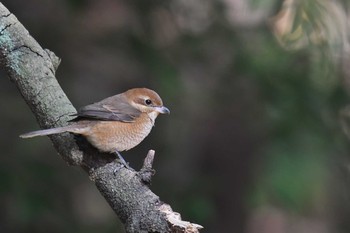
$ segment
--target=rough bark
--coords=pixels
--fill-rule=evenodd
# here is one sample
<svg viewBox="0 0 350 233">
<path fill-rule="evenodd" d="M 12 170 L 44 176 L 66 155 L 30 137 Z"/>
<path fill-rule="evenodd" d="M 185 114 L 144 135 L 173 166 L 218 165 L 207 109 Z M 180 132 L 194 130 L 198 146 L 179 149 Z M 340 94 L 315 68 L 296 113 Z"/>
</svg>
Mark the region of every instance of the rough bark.
<svg viewBox="0 0 350 233">
<path fill-rule="evenodd" d="M 99 153 L 84 140 L 75 140 L 74 136 L 68 133 L 49 137 L 57 151 L 68 164 L 82 167 L 88 173 L 90 178 L 124 224 L 127 232 L 199 232 L 201 226 L 181 220 L 180 215 L 172 211 L 169 205 L 161 202 L 158 196 L 149 189 L 148 185 L 153 174 L 152 163 L 154 156 L 154 151 L 150 151 L 147 156 L 143 167 L 140 172 L 132 171 L 121 166 L 112 155 Z M 55 77 L 55 72 L 60 62 L 53 52 L 44 49 L 32 38 L 28 32 L 15 16 L 11 13 L 0 2 L 0 66 L 4 67 L 11 81 L 15 84 L 35 116 L 41 128 L 49 128 L 64 125 L 76 111 L 59 85 Z"/>
</svg>

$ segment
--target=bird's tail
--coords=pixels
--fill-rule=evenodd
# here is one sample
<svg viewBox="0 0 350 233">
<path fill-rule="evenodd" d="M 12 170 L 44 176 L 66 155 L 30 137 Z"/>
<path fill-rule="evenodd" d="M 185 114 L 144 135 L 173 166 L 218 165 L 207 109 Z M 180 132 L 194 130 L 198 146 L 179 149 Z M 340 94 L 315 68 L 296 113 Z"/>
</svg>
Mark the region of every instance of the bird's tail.
<svg viewBox="0 0 350 233">
<path fill-rule="evenodd" d="M 66 132 L 68 132 L 73 128 L 70 126 L 64 126 L 66 127 L 62 127 L 47 129 L 34 131 L 30 132 L 20 135 L 21 138 L 30 138 L 38 136 L 43 136 L 55 134 Z"/>
</svg>

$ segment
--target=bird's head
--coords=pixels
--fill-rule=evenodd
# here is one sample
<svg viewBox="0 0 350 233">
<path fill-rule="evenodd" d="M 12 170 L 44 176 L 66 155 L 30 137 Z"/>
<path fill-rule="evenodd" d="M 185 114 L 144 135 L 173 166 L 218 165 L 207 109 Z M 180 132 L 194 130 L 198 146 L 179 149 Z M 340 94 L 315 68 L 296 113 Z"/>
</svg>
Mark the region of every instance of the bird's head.
<svg viewBox="0 0 350 233">
<path fill-rule="evenodd" d="M 158 94 L 154 91 L 146 88 L 135 88 L 129 90 L 125 92 L 126 97 L 129 103 L 134 107 L 140 111 L 144 113 L 147 113 L 151 118 L 155 119 L 158 115 L 159 113 L 164 114 L 170 114 L 170 110 L 167 107 L 163 106 L 163 104 L 162 100 Z"/>
</svg>

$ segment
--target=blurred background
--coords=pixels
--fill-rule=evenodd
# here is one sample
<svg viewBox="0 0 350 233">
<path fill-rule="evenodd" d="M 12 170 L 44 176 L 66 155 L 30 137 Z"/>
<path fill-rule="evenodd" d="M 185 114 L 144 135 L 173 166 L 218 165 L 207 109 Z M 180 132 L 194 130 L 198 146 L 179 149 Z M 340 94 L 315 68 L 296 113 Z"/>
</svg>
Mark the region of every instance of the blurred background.
<svg viewBox="0 0 350 233">
<path fill-rule="evenodd" d="M 181 214 L 183 219 L 203 225 L 203 232 L 282 233 L 319 233 L 350 232 L 350 183 L 349 142 L 343 132 L 347 122 L 342 120 L 350 111 L 346 109 L 350 87 L 349 44 L 349 2 L 338 0 L 178 0 L 174 1 L 78 0 L 3 0 L 3 4 L 15 15 L 42 46 L 55 52 L 63 60 L 57 72 L 57 79 L 74 105 L 78 107 L 124 91 L 133 87 L 148 87 L 157 91 L 172 114 L 159 117 L 151 134 L 140 146 L 123 154 L 133 167 L 139 169 L 149 148 L 157 151 L 154 167 L 157 171 L 151 189 Z M 23 141 L 17 135 L 39 128 L 34 117 L 5 73 L 0 71 L 0 145 L 2 153 L 0 159 L 0 232 L 75 232 L 94 233 L 124 232 L 123 226 L 81 169 L 67 166 L 57 154 L 46 137 Z"/>
</svg>

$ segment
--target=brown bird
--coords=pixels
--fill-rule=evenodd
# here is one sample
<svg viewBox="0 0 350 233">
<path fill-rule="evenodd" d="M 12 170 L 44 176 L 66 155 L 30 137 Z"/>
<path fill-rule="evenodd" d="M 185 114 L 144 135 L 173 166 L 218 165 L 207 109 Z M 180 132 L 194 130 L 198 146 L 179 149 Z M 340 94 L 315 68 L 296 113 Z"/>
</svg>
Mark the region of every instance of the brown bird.
<svg viewBox="0 0 350 233">
<path fill-rule="evenodd" d="M 160 113 L 165 114 L 170 114 L 169 109 L 164 106 L 161 98 L 155 91 L 145 88 L 134 88 L 120 94 L 112 96 L 95 103 L 83 107 L 75 114 L 76 118 L 72 120 L 68 126 L 35 131 L 20 135 L 21 138 L 30 138 L 38 136 L 42 136 L 62 133 L 67 132 L 84 136 L 92 145 L 102 152 L 116 153 L 124 165 L 128 166 L 122 157 L 119 152 L 128 150 L 138 145 L 150 132 L 155 122 L 155 120 Z"/>
</svg>

